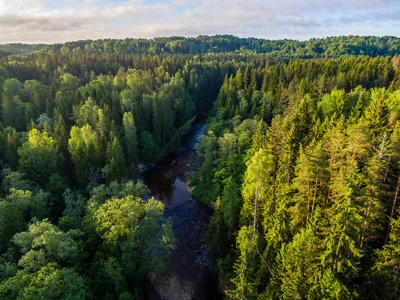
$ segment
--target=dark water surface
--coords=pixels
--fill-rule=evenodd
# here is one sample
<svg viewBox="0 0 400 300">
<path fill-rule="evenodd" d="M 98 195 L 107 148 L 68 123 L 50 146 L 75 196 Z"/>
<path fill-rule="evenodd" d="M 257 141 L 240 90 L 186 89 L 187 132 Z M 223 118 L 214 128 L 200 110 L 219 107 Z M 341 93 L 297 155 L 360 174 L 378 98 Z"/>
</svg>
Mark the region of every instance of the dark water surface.
<svg viewBox="0 0 400 300">
<path fill-rule="evenodd" d="M 199 164 L 195 146 L 197 142 L 197 138 L 201 136 L 204 123 L 195 123 L 191 131 L 182 141 L 179 156 L 169 157 L 142 176 L 143 181 L 150 189 L 151 193 L 147 197 L 154 197 L 164 203 L 166 216 L 174 219 L 174 232 L 178 242 L 178 246 L 172 253 L 168 263 L 169 273 L 191 288 L 191 299 L 222 299 L 217 294 L 217 273 L 208 260 L 206 256 L 208 248 L 203 242 L 204 237 L 213 211 L 187 192 L 185 186 L 186 180 L 196 172 Z M 147 299 L 159 299 L 155 291 L 157 287 L 151 292 L 147 289 Z M 178 295 L 184 291 L 177 290 L 175 296 L 166 296 L 166 299 L 180 299 Z"/>
<path fill-rule="evenodd" d="M 204 123 L 194 123 L 190 132 L 182 141 L 178 157 L 169 157 L 143 175 L 143 181 L 151 190 L 150 196 L 162 201 L 166 208 L 174 207 L 193 197 L 185 190 L 185 179 L 190 171 L 195 167 L 192 160 L 188 161 L 182 165 L 177 163 L 180 158 L 184 159 L 192 153 L 196 158 L 195 147 L 197 140 L 202 134 Z M 190 164 L 190 168 L 185 164 Z"/>
</svg>

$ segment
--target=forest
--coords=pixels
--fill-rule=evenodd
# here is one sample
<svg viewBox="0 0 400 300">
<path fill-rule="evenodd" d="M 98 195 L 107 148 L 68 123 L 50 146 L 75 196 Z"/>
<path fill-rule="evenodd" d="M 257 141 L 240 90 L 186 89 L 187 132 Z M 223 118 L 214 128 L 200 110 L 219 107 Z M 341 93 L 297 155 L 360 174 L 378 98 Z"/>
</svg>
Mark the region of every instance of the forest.
<svg viewBox="0 0 400 300">
<path fill-rule="evenodd" d="M 174 236 L 171 220 L 164 217 L 164 204 L 156 199 L 143 200 L 149 189 L 137 180 L 140 165 L 150 165 L 178 152 L 181 139 L 188 133 L 199 111 L 209 111 L 209 117 L 197 146 L 201 167 L 191 180 L 195 196 L 214 209 L 206 238 L 210 256 L 227 288 L 227 299 L 400 299 L 400 226 L 398 196 L 400 185 L 400 43 L 397 37 L 346 36 L 304 41 L 258 39 L 219 35 L 193 38 L 174 37 L 170 38 L 81 41 L 50 45 L 0 44 L 0 299 L 144 299 L 143 283 L 150 271 L 165 277 L 167 270 L 166 261 L 178 242 Z"/>
</svg>

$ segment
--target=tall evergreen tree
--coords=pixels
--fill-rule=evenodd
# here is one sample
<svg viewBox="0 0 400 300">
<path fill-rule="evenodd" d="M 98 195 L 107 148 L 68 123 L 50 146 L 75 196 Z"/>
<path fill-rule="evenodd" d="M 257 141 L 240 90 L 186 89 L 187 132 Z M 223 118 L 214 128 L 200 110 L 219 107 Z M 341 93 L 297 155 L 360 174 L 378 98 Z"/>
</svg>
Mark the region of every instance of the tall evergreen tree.
<svg viewBox="0 0 400 300">
<path fill-rule="evenodd" d="M 15 129 L 13 129 L 12 134 L 8 133 L 7 136 L 7 144 L 5 154 L 6 163 L 10 166 L 11 169 L 15 171 L 17 168 L 19 164 L 19 159 L 17 149 L 18 151 L 19 145 L 19 138 L 17 133 Z"/>
<path fill-rule="evenodd" d="M 133 114 L 130 112 L 124 114 L 123 119 L 125 145 L 126 161 L 128 165 L 128 176 L 132 178 L 136 177 L 137 166 L 138 162 L 138 145 L 135 122 L 134 121 Z"/>
</svg>

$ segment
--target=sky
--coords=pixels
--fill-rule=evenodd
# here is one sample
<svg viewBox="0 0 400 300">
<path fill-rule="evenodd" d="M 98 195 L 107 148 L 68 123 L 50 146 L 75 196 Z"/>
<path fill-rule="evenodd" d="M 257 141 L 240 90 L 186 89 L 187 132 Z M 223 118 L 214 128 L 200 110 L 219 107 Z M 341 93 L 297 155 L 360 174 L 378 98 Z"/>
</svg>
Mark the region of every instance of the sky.
<svg viewBox="0 0 400 300">
<path fill-rule="evenodd" d="M 230 0 L 164 0 L 130 0 L 126 1 L 114 0 L 63 0 L 59 1 L 47 0 L 0 0 L 0 44 L 16 42 L 27 43 L 60 43 L 85 39 L 128 38 L 149 38 L 165 36 L 179 36 L 194 37 L 201 35 L 230 34 L 241 37 L 253 37 L 271 39 L 288 39 L 303 40 L 330 36 L 353 35 L 400 36 L 400 0 Z"/>
</svg>

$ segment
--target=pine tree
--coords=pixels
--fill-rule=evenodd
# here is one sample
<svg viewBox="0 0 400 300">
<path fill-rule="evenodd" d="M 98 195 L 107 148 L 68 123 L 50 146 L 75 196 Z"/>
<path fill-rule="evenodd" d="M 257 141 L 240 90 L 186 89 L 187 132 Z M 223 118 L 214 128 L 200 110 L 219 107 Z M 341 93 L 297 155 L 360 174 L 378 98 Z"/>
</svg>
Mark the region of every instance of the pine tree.
<svg viewBox="0 0 400 300">
<path fill-rule="evenodd" d="M 400 223 L 400 219 L 398 218 L 396 219 L 391 219 L 390 228 L 390 241 L 383 248 L 376 251 L 376 258 L 375 263 L 373 269 L 373 275 L 383 284 L 377 287 L 383 290 L 378 295 L 383 299 L 399 299 L 400 295 Z"/>
<path fill-rule="evenodd" d="M 273 158 L 274 165 L 273 172 L 273 176 L 274 180 L 275 180 L 278 169 L 280 159 L 282 156 L 285 144 L 285 132 L 283 126 L 283 122 L 282 117 L 279 115 L 272 120 L 271 125 L 268 129 L 266 134 L 267 136 L 267 146 L 271 151 Z"/>
<path fill-rule="evenodd" d="M 163 92 L 157 95 L 154 95 L 153 106 L 153 120 L 154 136 L 157 143 L 158 147 L 164 146 L 172 135 L 174 128 L 174 115 L 173 111 L 169 102 L 170 102 L 166 94 Z"/>
<path fill-rule="evenodd" d="M 2 108 L 2 121 L 4 126 L 6 127 L 10 126 L 16 128 L 19 132 L 19 130 L 23 130 L 23 119 L 24 121 L 23 112 L 21 108 L 21 102 L 17 96 L 13 96 L 10 91 L 6 90 L 2 95 L 2 100 L 1 104 Z"/>
<path fill-rule="evenodd" d="M 272 280 L 272 284 L 280 299 L 314 299 L 318 298 L 319 281 L 321 277 L 320 257 L 322 250 L 322 244 L 320 239 L 310 230 L 302 229 L 299 233 L 294 236 L 291 242 L 282 246 L 277 256 L 277 263 L 274 269 L 275 276 Z"/>
<path fill-rule="evenodd" d="M 344 118 L 341 118 L 337 124 L 329 129 L 324 138 L 323 143 L 328 155 L 329 167 L 328 166 L 331 179 L 334 174 L 343 166 L 347 165 L 349 162 L 346 158 L 346 154 L 347 140 L 344 131 L 345 131 Z M 329 187 L 326 202 L 327 206 L 329 204 L 331 192 L 331 187 Z"/>
<path fill-rule="evenodd" d="M 385 102 L 387 96 L 387 92 L 383 89 L 374 89 L 371 94 L 371 102 L 365 111 L 364 117 L 366 121 L 367 127 L 373 138 L 373 143 L 377 143 L 380 137 L 386 129 L 388 122 L 388 108 Z"/>
<path fill-rule="evenodd" d="M 346 137 L 346 143 L 345 141 L 346 148 L 345 150 L 349 160 L 352 164 L 355 160 L 360 164 L 364 164 L 369 154 L 369 144 L 371 137 L 367 133 L 365 128 L 362 124 L 350 125 L 345 132 L 347 136 Z"/>
<path fill-rule="evenodd" d="M 252 149 L 253 153 L 255 153 L 259 151 L 261 149 L 265 149 L 266 145 L 266 129 L 264 124 L 263 119 L 261 119 L 258 124 L 256 133 L 255 134 L 253 137 L 253 144 Z"/>
<path fill-rule="evenodd" d="M 364 199 L 366 206 L 364 212 L 365 219 L 363 225 L 358 247 L 362 248 L 364 244 L 372 243 L 381 237 L 381 229 L 383 228 L 384 214 L 384 201 L 388 187 L 384 183 L 384 175 L 387 156 L 387 143 L 386 139 L 382 139 L 381 146 L 368 161 L 364 167 L 365 181 L 365 186 L 363 189 Z"/>
<path fill-rule="evenodd" d="M 399 196 L 400 182 L 400 175 L 398 169 L 400 158 L 400 122 L 397 122 L 395 126 L 389 142 L 387 155 L 388 155 L 387 163 L 383 181 L 384 185 L 390 182 L 389 178 L 393 176 L 393 183 L 396 182 L 396 188 L 392 195 L 393 199 L 390 209 L 390 219 L 394 218 L 395 213 L 397 210 L 396 205 L 397 207 L 397 200 Z M 388 226 L 385 243 L 387 243 L 389 236 L 390 230 L 390 226 Z M 394 166 L 391 165 L 392 161 L 394 164 Z"/>
<path fill-rule="evenodd" d="M 225 214 L 222 209 L 222 205 L 227 206 L 230 204 L 228 202 L 222 204 L 221 200 L 218 198 L 216 202 L 215 209 L 206 234 L 206 241 L 209 248 L 209 252 L 208 254 L 211 259 L 214 260 L 225 257 L 227 255 L 229 248 L 229 244 L 228 236 L 227 232 L 229 229 L 226 223 L 227 217 L 225 217 L 226 212 L 228 212 L 229 208 L 224 208 Z M 235 217 L 234 215 L 230 217 Z"/>
<path fill-rule="evenodd" d="M 7 143 L 7 137 L 4 133 L 3 130 L 3 126 L 0 121 L 0 161 L 5 159 L 5 155 Z"/>
<path fill-rule="evenodd" d="M 54 130 L 54 140 L 55 140 L 60 153 L 65 157 L 67 157 L 68 149 L 68 134 L 64 120 L 60 114 L 56 120 L 55 119 Z"/>
<path fill-rule="evenodd" d="M 247 66 L 243 75 L 243 86 L 242 88 L 246 90 L 247 90 L 249 86 L 250 78 L 251 74 L 249 70 L 249 66 L 248 68 Z"/>
<path fill-rule="evenodd" d="M 244 88 L 245 84 L 245 79 L 243 74 L 241 70 L 241 68 L 239 68 L 236 73 L 236 75 L 234 79 L 236 86 L 236 90 L 238 91 Z"/>
<path fill-rule="evenodd" d="M 131 179 L 136 177 L 138 158 L 138 144 L 136 132 L 136 128 L 133 116 L 131 112 L 129 112 L 124 114 L 123 119 L 124 134 L 125 146 L 126 160 L 128 167 L 128 175 Z"/>
<path fill-rule="evenodd" d="M 17 133 L 15 129 L 13 129 L 12 134 L 8 133 L 7 136 L 7 144 L 5 154 L 6 163 L 9 165 L 12 170 L 16 171 L 18 167 L 19 163 L 19 159 L 17 149 L 18 151 L 19 145 L 19 138 Z"/>
<path fill-rule="evenodd" d="M 47 98 L 46 105 L 46 114 L 51 117 L 54 111 L 54 107 L 55 103 L 54 102 L 56 97 L 57 89 L 54 84 L 51 84 L 49 91 L 48 100 Z"/>
<path fill-rule="evenodd" d="M 307 107 L 306 98 L 303 98 L 295 115 L 293 119 L 291 127 L 286 137 L 283 156 L 279 168 L 279 180 L 285 183 L 289 186 L 294 176 L 294 170 L 297 158 L 299 154 L 300 144 L 304 138 L 308 135 L 310 123 L 311 123 Z"/>
<path fill-rule="evenodd" d="M 264 73 L 262 84 L 261 89 L 262 92 L 264 93 L 268 92 L 268 78 L 267 73 Z"/>
<path fill-rule="evenodd" d="M 293 198 L 295 202 L 292 209 L 293 215 L 291 223 L 294 228 L 302 227 L 307 228 L 309 225 L 309 221 L 316 206 L 325 206 L 325 201 L 329 178 L 328 165 L 328 158 L 321 142 L 313 149 L 308 148 L 305 152 L 302 148 L 296 166 L 296 177 L 293 181 L 292 189 L 293 187 L 295 194 Z"/>
<path fill-rule="evenodd" d="M 41 84 L 40 83 L 36 83 L 34 86 L 34 91 L 32 97 L 32 101 L 38 114 L 45 113 L 46 111 L 46 95 L 44 94 L 45 90 Z"/>
<path fill-rule="evenodd" d="M 237 241 L 239 253 L 239 260 L 234 264 L 235 273 L 235 277 L 231 280 L 235 287 L 234 289 L 228 291 L 227 294 L 231 299 L 238 299 L 242 300 L 255 298 L 257 294 L 256 290 L 259 283 L 259 279 L 255 268 L 256 264 L 255 260 L 256 256 L 256 249 L 257 237 L 253 227 L 249 226 L 244 226 L 239 230 Z"/>
<path fill-rule="evenodd" d="M 254 67 L 251 71 L 251 77 L 250 82 L 247 88 L 246 93 L 248 99 L 252 99 L 251 98 L 253 94 L 257 89 L 257 71 Z"/>
<path fill-rule="evenodd" d="M 126 175 L 127 170 L 125 161 L 125 157 L 122 146 L 121 145 L 117 137 L 112 134 L 111 133 L 111 138 L 107 148 L 107 152 L 108 164 L 110 166 L 111 170 L 111 181 L 118 180 L 122 178 Z"/>
<path fill-rule="evenodd" d="M 332 179 L 331 186 L 332 191 L 331 206 L 327 212 L 327 217 L 330 223 L 326 238 L 326 249 L 322 257 L 322 265 L 325 270 L 331 269 L 337 284 L 335 292 L 337 298 L 348 298 L 356 292 L 351 288 L 351 282 L 357 275 L 360 270 L 359 261 L 362 256 L 361 250 L 357 248 L 357 243 L 361 234 L 362 226 L 364 219 L 363 213 L 365 206 L 361 198 L 361 188 L 363 185 L 363 180 L 362 175 L 358 173 L 356 162 L 352 165 L 348 167 L 342 167 L 339 171 L 335 173 Z"/>
<path fill-rule="evenodd" d="M 221 210 L 225 221 L 231 234 L 236 230 L 238 224 L 241 204 L 241 200 L 239 196 L 239 191 L 237 185 L 231 175 L 227 180 L 225 185 L 221 199 Z"/>
</svg>

